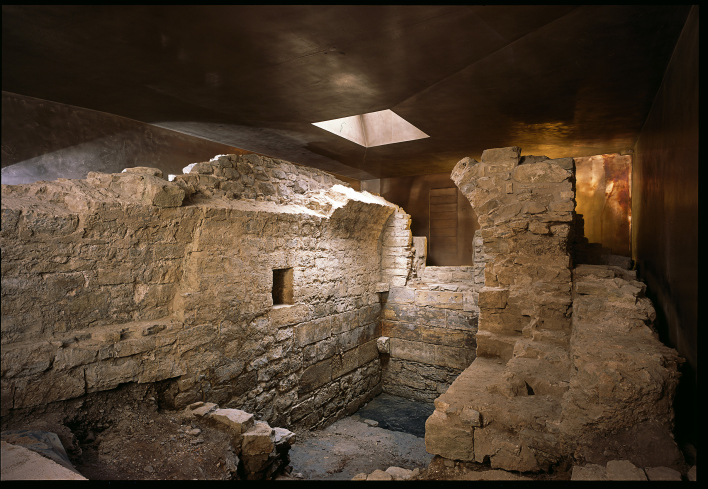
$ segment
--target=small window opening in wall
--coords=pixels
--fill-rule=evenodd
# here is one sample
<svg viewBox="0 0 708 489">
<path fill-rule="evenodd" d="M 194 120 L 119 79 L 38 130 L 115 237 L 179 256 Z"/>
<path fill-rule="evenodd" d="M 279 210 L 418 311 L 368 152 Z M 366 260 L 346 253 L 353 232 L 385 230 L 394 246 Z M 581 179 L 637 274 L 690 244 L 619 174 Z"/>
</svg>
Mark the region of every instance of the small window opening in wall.
<svg viewBox="0 0 708 489">
<path fill-rule="evenodd" d="M 284 269 L 273 269 L 273 281 L 272 294 L 273 306 L 293 304 L 293 268 L 288 268 Z"/>
</svg>

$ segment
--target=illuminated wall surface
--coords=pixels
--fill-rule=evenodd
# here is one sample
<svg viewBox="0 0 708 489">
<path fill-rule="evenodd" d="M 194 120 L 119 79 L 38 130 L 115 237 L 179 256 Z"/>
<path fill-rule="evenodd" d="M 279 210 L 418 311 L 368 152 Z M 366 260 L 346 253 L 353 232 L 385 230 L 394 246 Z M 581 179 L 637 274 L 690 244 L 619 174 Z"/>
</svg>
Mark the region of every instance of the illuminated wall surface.
<svg viewBox="0 0 708 489">
<path fill-rule="evenodd" d="M 600 243 L 603 247 L 611 249 L 613 255 L 631 256 L 630 244 L 631 240 L 631 184 L 632 156 L 615 153 L 575 158 L 576 170 L 576 213 L 584 215 L 584 236 L 592 243 Z"/>
</svg>

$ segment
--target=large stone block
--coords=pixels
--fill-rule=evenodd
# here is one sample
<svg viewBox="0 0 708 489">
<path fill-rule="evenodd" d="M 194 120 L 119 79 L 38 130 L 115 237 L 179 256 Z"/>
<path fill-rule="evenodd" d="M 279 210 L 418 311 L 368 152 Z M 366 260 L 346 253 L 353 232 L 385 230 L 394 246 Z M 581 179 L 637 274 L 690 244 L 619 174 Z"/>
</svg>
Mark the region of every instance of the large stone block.
<svg viewBox="0 0 708 489">
<path fill-rule="evenodd" d="M 405 340 L 393 337 L 390 339 L 391 349 L 391 358 L 399 358 L 407 360 L 436 365 L 436 356 L 435 345 L 424 343 Z"/>
<path fill-rule="evenodd" d="M 399 303 L 413 303 L 415 300 L 415 294 L 416 290 L 412 288 L 406 287 L 392 287 L 389 289 L 388 302 Z"/>
<path fill-rule="evenodd" d="M 331 361 L 328 359 L 310 366 L 304 371 L 300 380 L 299 393 L 307 393 L 331 381 L 332 377 L 332 366 Z"/>
<path fill-rule="evenodd" d="M 294 327 L 294 335 L 299 345 L 304 346 L 324 339 L 330 337 L 332 328 L 331 324 L 331 319 L 328 317 L 299 324 Z"/>
<path fill-rule="evenodd" d="M 244 411 L 236 409 L 218 409 L 209 414 L 209 417 L 219 423 L 223 424 L 228 427 L 230 431 L 237 435 L 243 434 L 254 426 L 254 422 L 255 420 L 253 415 Z"/>
<path fill-rule="evenodd" d="M 309 311 L 307 305 L 303 304 L 290 305 L 292 306 L 274 308 L 268 312 L 268 316 L 273 326 L 281 327 L 291 325 L 302 322 L 307 318 Z"/>
<path fill-rule="evenodd" d="M 490 457 L 491 467 L 495 468 L 525 472 L 526 471 L 535 471 L 539 469 L 534 453 L 530 448 L 505 434 L 488 427 L 484 429 L 475 429 L 474 433 L 475 455 L 475 461 L 480 463 L 483 462 L 485 457 Z"/>
<path fill-rule="evenodd" d="M 430 417 L 426 420 L 425 429 L 425 444 L 427 452 L 438 455 L 451 460 L 474 461 L 474 429 L 470 426 L 449 417 L 443 412 L 436 409 Z"/>
<path fill-rule="evenodd" d="M 433 291 L 434 290 L 417 290 L 415 294 L 415 301 L 418 306 L 428 306 L 436 308 L 463 310 L 463 296 L 462 292 Z"/>
<path fill-rule="evenodd" d="M 458 329 L 472 332 L 476 332 L 478 328 L 478 313 L 476 310 L 469 312 L 460 312 L 456 310 L 452 310 L 448 309 L 446 312 L 446 320 L 445 327 L 449 329 Z"/>
<path fill-rule="evenodd" d="M 273 451 L 275 434 L 273 429 L 265 422 L 259 421 L 255 421 L 253 425 L 243 434 L 242 449 L 242 455 L 245 457 L 256 455 L 269 454 Z"/>
<path fill-rule="evenodd" d="M 507 289 L 485 287 L 479 290 L 478 302 L 479 308 L 487 308 L 502 309 L 506 307 L 510 291 Z"/>
</svg>

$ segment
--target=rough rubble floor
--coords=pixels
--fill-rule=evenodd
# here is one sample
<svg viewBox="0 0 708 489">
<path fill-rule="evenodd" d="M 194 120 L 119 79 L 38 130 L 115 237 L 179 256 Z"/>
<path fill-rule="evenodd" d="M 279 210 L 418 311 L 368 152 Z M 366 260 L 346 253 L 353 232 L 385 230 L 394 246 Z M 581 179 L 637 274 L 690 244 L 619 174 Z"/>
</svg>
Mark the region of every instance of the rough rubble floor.
<svg viewBox="0 0 708 489">
<path fill-rule="evenodd" d="M 205 420 L 184 416 L 183 412 L 158 410 L 154 399 L 149 393 L 142 399 L 135 399 L 126 393 L 120 406 L 107 402 L 93 401 L 84 419 L 78 419 L 72 429 L 79 441 L 73 445 L 64 443 L 71 460 L 78 471 L 90 480 L 209 480 L 230 479 L 235 467 L 236 459 L 231 450 L 228 435 Z M 281 475 L 280 479 L 329 480 L 349 480 L 361 473 L 367 474 L 393 466 L 421 470 L 416 480 L 570 480 L 570 467 L 561 467 L 552 474 L 521 474 L 490 469 L 488 465 L 447 461 L 426 452 L 424 438 L 409 433 L 419 433 L 433 405 L 411 401 L 382 393 L 352 416 L 341 419 L 323 430 L 297 432 L 297 440 L 290 450 L 292 473 Z M 23 426 L 3 426 L 3 429 L 25 429 L 52 430 L 39 412 L 21 422 Z M 75 449 L 81 447 L 81 454 Z"/>
</svg>

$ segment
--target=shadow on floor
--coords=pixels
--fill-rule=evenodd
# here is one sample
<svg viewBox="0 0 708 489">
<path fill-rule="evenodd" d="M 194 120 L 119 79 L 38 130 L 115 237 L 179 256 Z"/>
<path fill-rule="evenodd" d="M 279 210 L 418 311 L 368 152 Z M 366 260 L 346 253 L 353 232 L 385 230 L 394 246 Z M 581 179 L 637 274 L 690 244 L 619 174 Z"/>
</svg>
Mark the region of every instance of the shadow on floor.
<svg viewBox="0 0 708 489">
<path fill-rule="evenodd" d="M 433 412 L 435 408 L 433 403 L 423 403 L 383 393 L 375 398 L 354 414 L 362 418 L 377 421 L 380 428 L 407 433 L 424 439 L 425 433 L 425 423 L 427 419 Z"/>
</svg>

